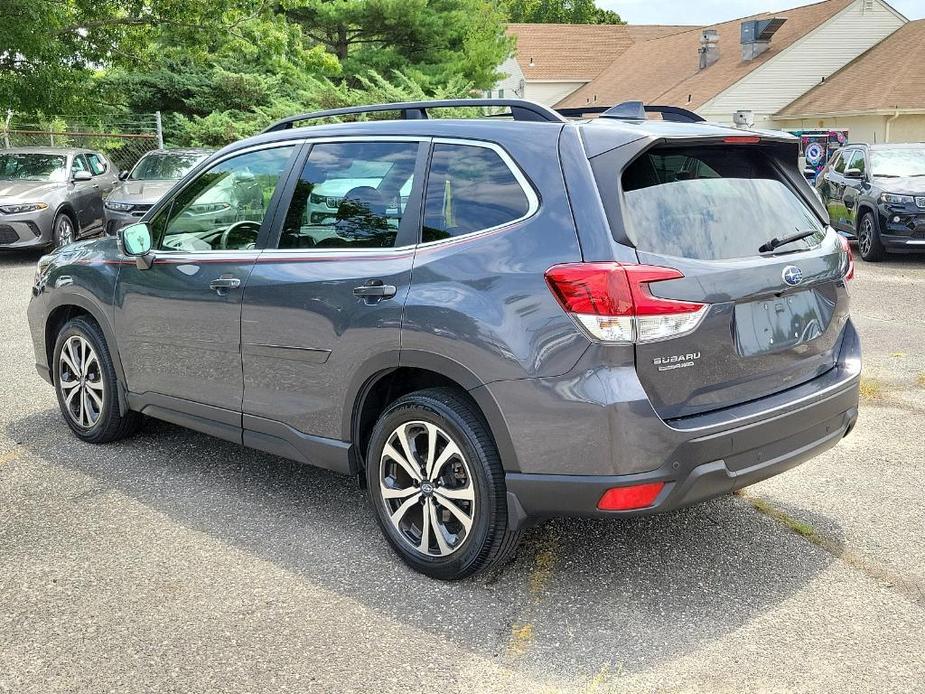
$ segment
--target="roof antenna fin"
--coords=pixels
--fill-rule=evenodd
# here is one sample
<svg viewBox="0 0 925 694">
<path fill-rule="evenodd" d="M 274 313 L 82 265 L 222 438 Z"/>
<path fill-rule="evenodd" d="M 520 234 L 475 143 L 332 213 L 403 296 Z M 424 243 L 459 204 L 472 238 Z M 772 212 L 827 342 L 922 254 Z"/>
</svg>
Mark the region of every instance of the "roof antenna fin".
<svg viewBox="0 0 925 694">
<path fill-rule="evenodd" d="M 611 108 L 604 112 L 601 117 L 611 118 L 625 120 L 646 120 L 646 111 L 643 102 L 639 101 L 627 101 Z"/>
</svg>

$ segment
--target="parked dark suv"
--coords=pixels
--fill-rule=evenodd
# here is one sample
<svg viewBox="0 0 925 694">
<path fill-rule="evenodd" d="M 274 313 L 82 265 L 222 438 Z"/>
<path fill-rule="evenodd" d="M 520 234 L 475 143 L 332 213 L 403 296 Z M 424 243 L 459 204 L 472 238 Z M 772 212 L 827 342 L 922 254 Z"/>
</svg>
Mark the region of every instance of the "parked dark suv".
<svg viewBox="0 0 925 694">
<path fill-rule="evenodd" d="M 387 540 L 410 566 L 436 578 L 460 578 L 502 561 L 516 545 L 521 529 L 532 519 L 561 515 L 620 516 L 667 511 L 734 490 L 782 472 L 835 445 L 855 425 L 861 348 L 849 315 L 847 283 L 853 269 L 846 242 L 830 229 L 825 210 L 796 167 L 799 141 L 778 133 L 746 132 L 704 123 L 646 119 L 641 105 L 622 106 L 593 121 L 574 122 L 529 101 L 474 100 L 376 106 L 322 114 L 397 111 L 401 119 L 294 128 L 319 113 L 295 117 L 217 153 L 198 166 L 142 219 L 111 238 L 62 249 L 39 262 L 29 314 L 39 372 L 55 386 L 64 418 L 80 440 L 102 443 L 133 433 L 143 413 L 278 455 L 360 477 Z M 429 109 L 460 105 L 509 107 L 513 119 L 428 120 Z M 335 214 L 313 215 L 312 191 L 345 178 L 358 183 L 338 193 Z"/>
<path fill-rule="evenodd" d="M 864 260 L 874 262 L 882 260 L 888 252 L 904 253 L 925 251 L 925 144 L 899 144 L 881 145 L 851 144 L 840 150 L 817 179 L 817 188 L 827 207 L 833 226 L 848 237 L 857 240 L 859 253 Z"/>
</svg>

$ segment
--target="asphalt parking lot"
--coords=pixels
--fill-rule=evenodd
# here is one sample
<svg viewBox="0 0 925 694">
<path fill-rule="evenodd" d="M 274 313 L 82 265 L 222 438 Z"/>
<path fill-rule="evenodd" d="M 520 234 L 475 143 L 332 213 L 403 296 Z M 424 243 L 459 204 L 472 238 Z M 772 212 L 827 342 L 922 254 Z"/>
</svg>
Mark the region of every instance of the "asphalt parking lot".
<svg viewBox="0 0 925 694">
<path fill-rule="evenodd" d="M 785 475 L 711 503 L 662 517 L 620 522 L 552 521 L 531 530 L 515 562 L 494 574 L 455 584 L 438 583 L 413 573 L 392 556 L 367 510 L 364 496 L 352 481 L 152 420 L 130 441 L 96 448 L 76 441 L 61 420 L 52 390 L 35 374 L 25 315 L 36 255 L 0 255 L 0 692 L 334 692 L 925 691 L 925 348 L 925 258 L 895 258 L 877 266 L 859 263 L 853 290 L 853 313 L 865 344 L 865 377 L 860 421 L 854 433 L 834 450 Z"/>
</svg>

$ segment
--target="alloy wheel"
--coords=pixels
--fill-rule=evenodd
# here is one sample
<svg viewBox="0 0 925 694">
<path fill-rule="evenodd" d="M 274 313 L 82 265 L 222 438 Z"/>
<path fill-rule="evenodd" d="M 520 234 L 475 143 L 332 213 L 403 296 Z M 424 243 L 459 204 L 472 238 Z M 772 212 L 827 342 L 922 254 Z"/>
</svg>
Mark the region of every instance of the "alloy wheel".
<svg viewBox="0 0 925 694">
<path fill-rule="evenodd" d="M 96 424 L 101 415 L 105 399 L 105 392 L 102 371 L 98 356 L 88 340 L 79 335 L 71 335 L 61 347 L 58 365 L 58 387 L 68 415 L 77 426 L 83 429 L 90 429 Z"/>
<path fill-rule="evenodd" d="M 861 228 L 858 241 L 859 250 L 863 258 L 869 255 L 872 247 L 874 230 L 872 219 L 866 215 L 861 224 Z"/>
<path fill-rule="evenodd" d="M 431 557 L 445 557 L 457 551 L 469 536 L 475 516 L 476 506 L 475 489 L 469 465 L 460 447 L 445 430 L 429 422 L 411 421 L 399 425 L 389 436 L 383 448 L 379 464 L 379 481 L 381 497 L 392 525 L 404 542 L 418 553 Z"/>
<path fill-rule="evenodd" d="M 55 235 L 56 241 L 58 246 L 68 245 L 74 241 L 74 232 L 73 225 L 69 217 L 65 214 L 61 214 L 56 225 Z"/>
</svg>

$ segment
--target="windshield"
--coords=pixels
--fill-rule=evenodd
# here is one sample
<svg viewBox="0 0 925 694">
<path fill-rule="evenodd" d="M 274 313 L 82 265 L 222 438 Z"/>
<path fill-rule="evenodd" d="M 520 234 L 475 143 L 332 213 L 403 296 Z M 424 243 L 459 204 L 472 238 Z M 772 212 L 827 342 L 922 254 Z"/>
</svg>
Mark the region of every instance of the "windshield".
<svg viewBox="0 0 925 694">
<path fill-rule="evenodd" d="M 156 154 L 150 154 L 142 158 L 129 175 L 130 180 L 178 180 L 184 176 L 198 163 L 204 159 L 209 154 L 205 153 L 160 153 Z"/>
<path fill-rule="evenodd" d="M 873 176 L 899 177 L 925 176 L 925 148 L 912 148 L 908 149 L 895 149 L 872 151 L 872 159 Z"/>
<path fill-rule="evenodd" d="M 66 157 L 61 155 L 34 153 L 0 153 L 0 180 L 17 181 L 63 182 L 67 180 Z"/>
<path fill-rule="evenodd" d="M 758 248 L 773 238 L 782 238 L 806 231 L 814 233 L 783 248 L 778 252 L 792 252 L 814 247 L 824 238 L 825 228 L 808 207 L 777 175 L 767 158 L 759 152 L 747 152 L 740 149 L 715 147 L 696 150 L 668 149 L 649 152 L 628 167 L 623 177 L 627 234 L 639 250 L 678 257 L 707 260 L 729 259 L 759 255 Z"/>
</svg>

